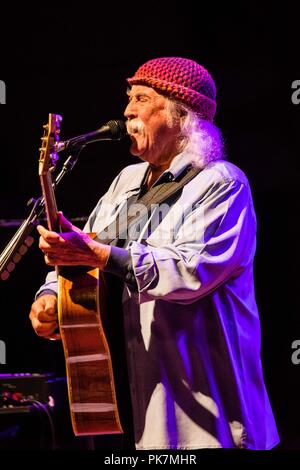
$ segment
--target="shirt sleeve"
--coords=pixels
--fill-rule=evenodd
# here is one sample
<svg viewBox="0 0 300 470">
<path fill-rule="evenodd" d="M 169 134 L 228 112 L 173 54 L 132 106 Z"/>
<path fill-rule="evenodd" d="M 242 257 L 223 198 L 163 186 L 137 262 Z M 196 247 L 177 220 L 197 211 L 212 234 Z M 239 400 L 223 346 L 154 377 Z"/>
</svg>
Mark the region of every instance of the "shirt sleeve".
<svg viewBox="0 0 300 470">
<path fill-rule="evenodd" d="M 146 245 L 136 242 L 131 242 L 129 249 L 131 254 L 133 269 L 139 292 L 145 300 L 161 299 L 181 303 L 190 303 L 208 294 L 232 276 L 245 265 L 254 260 L 255 244 L 256 220 L 249 186 L 236 181 L 217 183 L 204 201 L 199 202 L 186 217 L 176 233 L 174 242 L 163 245 L 158 241 L 150 243 L 151 237 Z"/>
<path fill-rule="evenodd" d="M 35 296 L 35 300 L 39 297 L 43 295 L 51 293 L 57 295 L 58 288 L 57 283 L 57 276 L 56 271 L 52 271 L 47 274 L 46 279 L 44 284 L 40 287 Z"/>
<path fill-rule="evenodd" d="M 120 277 L 128 284 L 135 289 L 137 286 L 137 284 L 133 269 L 132 260 L 129 250 L 120 247 L 112 246 L 109 258 L 105 268 L 105 272 L 111 273 Z"/>
<path fill-rule="evenodd" d="M 108 272 L 120 277 L 129 285 L 133 288 L 137 288 L 137 284 L 133 270 L 132 261 L 130 252 L 126 249 L 121 248 L 112 246 L 109 258 L 107 264 L 105 268 L 105 272 Z M 39 297 L 46 294 L 52 294 L 57 295 L 58 288 L 57 287 L 57 276 L 55 271 L 50 271 L 47 276 L 44 284 L 40 287 L 35 296 L 35 300 Z"/>
</svg>

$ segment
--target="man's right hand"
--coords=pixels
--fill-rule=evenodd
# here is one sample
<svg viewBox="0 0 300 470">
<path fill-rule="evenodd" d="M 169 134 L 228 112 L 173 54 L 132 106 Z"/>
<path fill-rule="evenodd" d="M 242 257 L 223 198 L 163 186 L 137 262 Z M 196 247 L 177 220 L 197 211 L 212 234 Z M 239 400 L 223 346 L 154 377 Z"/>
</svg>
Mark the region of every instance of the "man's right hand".
<svg viewBox="0 0 300 470">
<path fill-rule="evenodd" d="M 55 295 L 47 294 L 40 297 L 32 304 L 30 313 L 29 317 L 31 321 L 33 327 L 37 335 L 47 338 L 52 339 L 60 339 L 60 334 L 55 332 L 58 327 L 57 316 L 57 299 Z"/>
</svg>

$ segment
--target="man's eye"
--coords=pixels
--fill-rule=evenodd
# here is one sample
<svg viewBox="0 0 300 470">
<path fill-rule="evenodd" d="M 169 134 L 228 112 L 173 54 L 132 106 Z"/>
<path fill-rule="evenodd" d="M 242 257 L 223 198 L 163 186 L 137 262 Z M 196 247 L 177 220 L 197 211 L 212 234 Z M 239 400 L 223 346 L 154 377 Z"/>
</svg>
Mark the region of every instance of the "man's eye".
<svg viewBox="0 0 300 470">
<path fill-rule="evenodd" d="M 135 95 L 137 96 L 129 97 L 128 99 L 128 103 L 133 102 L 131 101 L 136 102 L 145 102 L 149 101 L 149 97 L 148 97 L 145 95 Z"/>
<path fill-rule="evenodd" d="M 139 95 L 137 98 L 137 100 L 141 102 L 145 102 L 148 101 L 148 97 L 144 95 Z"/>
</svg>

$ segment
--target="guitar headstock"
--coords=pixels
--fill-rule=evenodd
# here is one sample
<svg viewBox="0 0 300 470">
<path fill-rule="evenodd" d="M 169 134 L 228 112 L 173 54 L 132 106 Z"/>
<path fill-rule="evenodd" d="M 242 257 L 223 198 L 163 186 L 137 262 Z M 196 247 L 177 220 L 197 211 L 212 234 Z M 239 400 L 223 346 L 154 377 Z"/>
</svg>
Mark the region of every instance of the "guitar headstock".
<svg viewBox="0 0 300 470">
<path fill-rule="evenodd" d="M 56 150 L 56 146 L 59 141 L 60 127 L 60 122 L 62 121 L 62 117 L 57 114 L 49 114 L 48 124 L 43 126 L 44 130 L 44 134 L 42 138 L 42 145 L 40 149 L 39 166 L 39 175 L 44 175 L 48 173 L 48 172 L 52 172 L 55 167 L 58 157 Z"/>
</svg>

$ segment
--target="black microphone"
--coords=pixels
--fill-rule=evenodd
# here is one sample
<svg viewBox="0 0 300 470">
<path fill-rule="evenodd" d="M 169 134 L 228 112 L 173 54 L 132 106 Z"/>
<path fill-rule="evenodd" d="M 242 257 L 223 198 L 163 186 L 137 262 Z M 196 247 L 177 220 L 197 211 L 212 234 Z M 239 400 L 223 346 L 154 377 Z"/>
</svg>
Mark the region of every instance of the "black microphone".
<svg viewBox="0 0 300 470">
<path fill-rule="evenodd" d="M 82 147 L 90 143 L 105 140 L 120 140 L 127 134 L 127 130 L 124 121 L 120 120 L 111 120 L 97 130 L 86 134 L 75 137 L 65 141 L 59 142 L 56 145 L 56 152 L 72 149 L 76 147 Z"/>
</svg>

